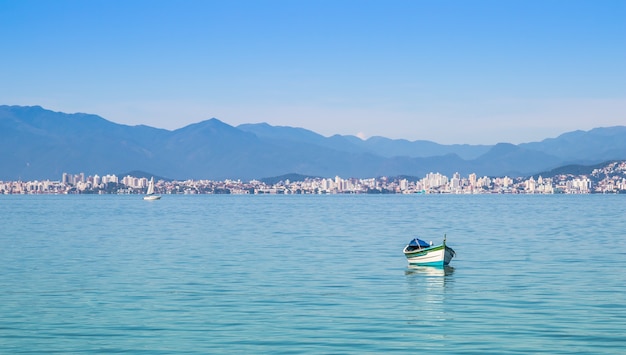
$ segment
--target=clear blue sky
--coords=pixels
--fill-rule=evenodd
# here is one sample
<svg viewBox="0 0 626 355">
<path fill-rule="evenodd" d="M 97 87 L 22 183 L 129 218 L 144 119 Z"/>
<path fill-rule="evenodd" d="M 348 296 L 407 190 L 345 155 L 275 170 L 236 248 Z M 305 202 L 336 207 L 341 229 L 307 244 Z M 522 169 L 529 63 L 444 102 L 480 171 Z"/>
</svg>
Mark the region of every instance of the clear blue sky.
<svg viewBox="0 0 626 355">
<path fill-rule="evenodd" d="M 343 134 L 429 140 L 441 143 L 493 144 L 499 142 L 521 143 L 540 140 L 573 130 L 626 124 L 626 1 L 523 0 L 472 1 L 468 0 L 344 1 L 266 1 L 0 0 L 0 105 L 39 105 L 56 111 L 93 113 L 117 123 L 173 129 L 214 117 L 232 125 L 263 122 L 309 129 L 324 135 Z"/>
</svg>

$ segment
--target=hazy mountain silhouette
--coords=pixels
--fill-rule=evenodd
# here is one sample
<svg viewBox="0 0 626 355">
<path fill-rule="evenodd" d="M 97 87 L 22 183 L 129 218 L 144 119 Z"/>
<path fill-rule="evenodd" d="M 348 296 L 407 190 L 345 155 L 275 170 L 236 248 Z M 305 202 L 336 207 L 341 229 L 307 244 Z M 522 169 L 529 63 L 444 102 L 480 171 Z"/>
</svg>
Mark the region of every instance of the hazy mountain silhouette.
<svg viewBox="0 0 626 355">
<path fill-rule="evenodd" d="M 622 126 L 571 132 L 541 141 L 516 145 L 505 143 L 493 145 L 444 145 L 428 141 L 395 140 L 382 137 L 372 137 L 364 141 L 354 136 L 335 135 L 328 138 L 307 129 L 259 124 L 246 124 L 234 127 L 214 118 L 171 131 L 147 126 L 132 126 L 117 124 L 96 115 L 79 113 L 71 114 L 50 111 L 38 106 L 0 106 L 0 180 L 13 180 L 60 179 L 63 172 L 74 173 L 83 172 L 88 175 L 141 171 L 160 176 L 176 179 L 240 179 L 245 180 L 290 174 L 331 177 L 422 176 L 430 172 L 439 172 L 448 175 L 458 172 L 465 175 L 472 173 L 491 176 L 525 176 L 557 168 L 567 164 L 593 164 L 612 159 L 626 159 L 626 127 Z"/>
<path fill-rule="evenodd" d="M 311 131 L 300 128 L 270 126 L 266 123 L 239 125 L 237 128 L 253 133 L 261 138 L 289 140 L 303 143 L 305 142 L 341 151 L 354 152 L 367 152 L 384 157 L 406 156 L 415 158 L 422 157 L 427 157 L 450 154 L 455 154 L 464 159 L 474 159 L 488 151 L 491 147 L 487 145 L 444 145 L 429 141 L 422 140 L 412 141 L 401 139 L 393 140 L 385 137 L 375 136 L 365 140 L 352 136 L 334 135 L 328 138 Z"/>
</svg>

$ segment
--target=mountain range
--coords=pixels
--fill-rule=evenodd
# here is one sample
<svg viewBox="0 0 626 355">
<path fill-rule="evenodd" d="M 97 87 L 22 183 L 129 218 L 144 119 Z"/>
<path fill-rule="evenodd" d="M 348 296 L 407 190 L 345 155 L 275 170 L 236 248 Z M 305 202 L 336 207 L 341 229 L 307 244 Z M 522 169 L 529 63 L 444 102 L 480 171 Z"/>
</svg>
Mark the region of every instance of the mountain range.
<svg viewBox="0 0 626 355">
<path fill-rule="evenodd" d="M 445 145 L 423 140 L 413 141 L 375 137 L 364 140 L 354 136 L 340 135 L 326 137 L 306 129 L 271 125 L 264 123 L 232 126 L 214 118 L 173 130 L 160 129 L 143 125 L 131 126 L 114 123 L 94 114 L 56 112 L 37 106 L 0 106 L 0 180 L 59 180 L 63 172 L 92 175 L 115 174 L 136 170 L 174 179 L 236 179 L 249 180 L 292 173 L 326 177 L 371 177 L 400 175 L 422 177 L 430 172 L 438 172 L 449 176 L 456 172 L 466 175 L 472 173 L 482 176 L 528 176 L 570 164 L 594 164 L 609 160 L 626 160 L 626 126 L 598 128 L 587 131 L 574 131 L 541 141 L 519 144 L 471 145 L 463 144 Z"/>
</svg>

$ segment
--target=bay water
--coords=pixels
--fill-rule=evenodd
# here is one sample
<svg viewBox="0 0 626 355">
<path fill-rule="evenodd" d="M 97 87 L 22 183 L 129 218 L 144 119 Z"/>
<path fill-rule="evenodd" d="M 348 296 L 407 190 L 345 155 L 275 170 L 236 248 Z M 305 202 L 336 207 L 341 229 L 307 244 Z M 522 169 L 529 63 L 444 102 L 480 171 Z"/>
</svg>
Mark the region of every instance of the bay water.
<svg viewBox="0 0 626 355">
<path fill-rule="evenodd" d="M 449 353 L 454 354 L 622 354 L 626 348 L 626 195 L 225 195 L 165 196 L 159 201 L 143 201 L 141 196 L 11 195 L 0 197 L 0 353 L 26 353 L 267 354 Z M 409 268 L 401 250 L 415 236 L 439 244 L 444 237 L 457 254 L 448 268 Z"/>
</svg>

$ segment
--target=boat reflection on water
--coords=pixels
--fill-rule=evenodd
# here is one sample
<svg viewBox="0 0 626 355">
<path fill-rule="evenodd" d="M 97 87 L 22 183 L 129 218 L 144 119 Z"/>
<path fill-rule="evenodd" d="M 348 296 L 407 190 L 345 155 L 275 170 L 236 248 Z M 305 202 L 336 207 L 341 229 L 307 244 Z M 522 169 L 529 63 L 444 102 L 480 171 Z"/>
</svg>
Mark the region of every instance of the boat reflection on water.
<svg viewBox="0 0 626 355">
<path fill-rule="evenodd" d="M 435 290 L 445 288 L 446 283 L 452 281 L 452 276 L 454 272 L 454 268 L 450 266 L 441 267 L 425 266 L 419 266 L 409 265 L 406 270 L 405 273 L 410 288 L 412 293 L 416 293 L 424 295 L 424 292 L 433 291 L 438 292 Z"/>
<path fill-rule="evenodd" d="M 412 274 L 427 276 L 439 276 L 439 277 L 452 275 L 454 272 L 454 267 L 450 266 L 439 267 L 435 266 L 426 266 L 408 265 L 407 269 L 405 272 L 406 275 L 414 275 Z"/>
<path fill-rule="evenodd" d="M 449 321 L 451 317 L 446 308 L 446 289 L 452 287 L 454 276 L 454 268 L 449 266 L 442 267 L 424 266 L 415 266 L 409 265 L 405 272 L 407 284 L 407 307 L 405 315 L 408 324 L 414 325 L 420 329 L 434 329 Z M 444 336 L 441 332 L 430 333 L 426 332 L 421 335 L 425 340 L 434 341 L 443 340 Z"/>
</svg>

